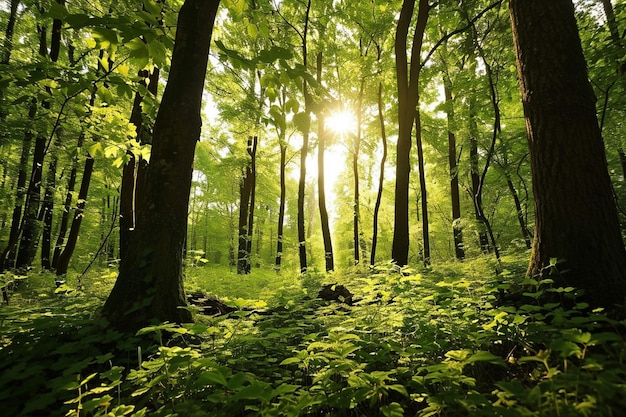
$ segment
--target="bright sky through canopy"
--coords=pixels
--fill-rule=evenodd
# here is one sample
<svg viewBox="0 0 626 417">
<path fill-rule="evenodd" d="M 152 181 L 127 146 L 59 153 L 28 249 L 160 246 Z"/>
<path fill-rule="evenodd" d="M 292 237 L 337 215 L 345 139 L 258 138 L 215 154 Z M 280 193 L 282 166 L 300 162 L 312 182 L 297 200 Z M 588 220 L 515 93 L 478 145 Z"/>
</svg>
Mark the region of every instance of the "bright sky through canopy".
<svg viewBox="0 0 626 417">
<path fill-rule="evenodd" d="M 356 133 L 356 120 L 354 114 L 351 112 L 346 110 L 342 110 L 333 113 L 325 119 L 325 126 L 334 132 L 339 135 L 343 135 L 349 133 Z"/>
</svg>

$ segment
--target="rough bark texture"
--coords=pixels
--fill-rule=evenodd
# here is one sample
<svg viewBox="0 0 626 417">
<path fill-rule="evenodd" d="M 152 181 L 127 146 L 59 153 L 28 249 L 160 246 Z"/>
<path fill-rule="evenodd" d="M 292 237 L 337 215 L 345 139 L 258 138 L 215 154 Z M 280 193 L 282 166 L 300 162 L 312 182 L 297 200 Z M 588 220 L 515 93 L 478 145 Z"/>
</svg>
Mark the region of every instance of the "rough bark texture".
<svg viewBox="0 0 626 417">
<path fill-rule="evenodd" d="M 280 143 L 280 196 L 277 231 L 277 243 L 275 263 L 275 268 L 277 272 L 280 272 L 282 258 L 284 226 L 285 208 L 286 186 L 286 155 L 287 147 L 284 138 L 284 134 L 281 132 L 282 137 Z"/>
<path fill-rule="evenodd" d="M 194 152 L 201 130 L 201 101 L 213 25 L 219 4 L 218 0 L 186 0 L 180 11 L 173 55 L 168 81 L 154 127 L 151 161 L 146 173 L 145 190 L 137 204 L 137 226 L 136 235 L 131 241 L 126 255 L 120 265 L 119 277 L 101 312 L 115 327 L 132 330 L 146 325 L 152 320 L 179 322 L 191 322 L 191 313 L 185 308 L 186 304 L 183 285 L 182 262 Z"/>
<path fill-rule="evenodd" d="M 530 150 L 535 206 L 535 234 L 528 275 L 535 276 L 557 269 L 559 274 L 552 274 L 559 284 L 583 288 L 591 303 L 609 307 L 615 304 L 623 304 L 626 293 L 626 253 L 620 233 L 617 212 L 613 199 L 603 143 L 596 116 L 595 97 L 587 76 L 586 67 L 571 0 L 511 0 L 509 4 L 516 52 L 519 76 Z M 549 268 L 550 262 L 555 257 L 558 263 L 555 268 Z"/>
</svg>

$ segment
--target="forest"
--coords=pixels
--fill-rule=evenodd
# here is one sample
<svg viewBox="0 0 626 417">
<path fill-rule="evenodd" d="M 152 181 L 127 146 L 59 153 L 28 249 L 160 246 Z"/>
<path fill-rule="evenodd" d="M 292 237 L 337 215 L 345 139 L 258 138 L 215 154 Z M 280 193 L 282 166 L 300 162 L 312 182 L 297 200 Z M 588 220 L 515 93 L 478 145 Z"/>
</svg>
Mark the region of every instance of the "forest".
<svg viewBox="0 0 626 417">
<path fill-rule="evenodd" d="M 626 407 L 626 89 L 626 1 L 619 0 L 0 0 L 0 193 L 0 415 L 15 416 L 622 416 Z"/>
</svg>

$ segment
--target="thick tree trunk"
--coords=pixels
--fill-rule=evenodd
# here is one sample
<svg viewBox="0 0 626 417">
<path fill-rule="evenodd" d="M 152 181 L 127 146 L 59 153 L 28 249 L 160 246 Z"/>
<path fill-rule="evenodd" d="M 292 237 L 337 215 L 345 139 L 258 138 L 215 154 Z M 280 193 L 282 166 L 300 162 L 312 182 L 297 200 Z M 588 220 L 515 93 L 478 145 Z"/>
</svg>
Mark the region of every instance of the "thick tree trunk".
<svg viewBox="0 0 626 417">
<path fill-rule="evenodd" d="M 551 276 L 559 285 L 572 286 L 585 290 L 587 299 L 594 304 L 611 307 L 615 304 L 623 305 L 626 294 L 626 253 L 620 232 L 617 211 L 614 203 L 603 143 L 596 114 L 595 97 L 587 75 L 586 67 L 571 0 L 511 0 L 509 5 L 530 150 L 535 206 L 535 234 L 528 276 L 539 276 L 554 272 Z M 554 258 L 558 262 L 551 268 Z"/>
<path fill-rule="evenodd" d="M 446 75 L 444 78 L 444 92 L 447 105 L 446 109 L 448 122 L 448 153 L 450 176 L 450 191 L 452 211 L 452 224 L 455 253 L 456 259 L 460 260 L 464 259 L 465 255 L 463 244 L 462 230 L 460 224 L 461 212 L 457 161 L 456 138 L 455 134 L 453 130 L 454 126 L 454 113 L 450 79 Z"/>
<path fill-rule="evenodd" d="M 201 125 L 201 102 L 212 30 L 219 4 L 218 0 L 186 0 L 179 13 L 175 44 L 168 81 L 154 127 L 151 161 L 146 172 L 145 190 L 137 204 L 137 226 L 136 235 L 131 241 L 126 255 L 120 265 L 120 272 L 116 283 L 100 314 L 107 318 L 113 326 L 133 330 L 146 325 L 152 320 L 179 322 L 189 322 L 193 318 L 187 309 L 183 285 L 182 257 L 192 176 L 195 146 L 200 137 Z"/>
<path fill-rule="evenodd" d="M 387 139 L 385 126 L 382 96 L 382 90 L 383 86 L 381 81 L 379 84 L 377 99 L 378 107 L 378 117 L 380 126 L 383 151 L 380 163 L 380 171 L 377 195 L 373 215 L 373 226 L 372 243 L 370 259 L 370 265 L 375 265 L 378 233 L 378 220 L 382 197 L 384 182 L 384 170 L 388 152 L 387 145 Z"/>
<path fill-rule="evenodd" d="M 416 116 L 416 111 L 419 100 L 419 78 L 421 70 L 420 55 L 426 25 L 430 8 L 428 0 L 419 0 L 419 8 L 411 50 L 411 60 L 409 65 L 407 54 L 407 40 L 416 0 L 404 0 L 397 26 L 395 43 L 398 101 L 398 134 L 396 160 L 396 173 L 394 219 L 394 233 L 392 245 L 392 260 L 401 267 L 408 263 L 409 245 L 409 199 L 410 153 L 412 145 L 411 137 Z"/>
</svg>

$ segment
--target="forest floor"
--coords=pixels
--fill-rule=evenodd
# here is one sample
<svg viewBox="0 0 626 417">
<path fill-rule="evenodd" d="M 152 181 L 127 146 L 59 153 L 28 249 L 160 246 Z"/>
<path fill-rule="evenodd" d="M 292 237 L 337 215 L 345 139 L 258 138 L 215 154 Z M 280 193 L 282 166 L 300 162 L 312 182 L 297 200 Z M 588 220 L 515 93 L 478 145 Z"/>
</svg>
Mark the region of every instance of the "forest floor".
<svg viewBox="0 0 626 417">
<path fill-rule="evenodd" d="M 524 278 L 525 256 L 518 255 L 503 259 L 501 274 L 495 276 L 493 260 L 483 258 L 434 266 L 426 270 L 398 270 L 387 264 L 366 272 L 301 275 L 254 269 L 251 275 L 238 276 L 227 269 L 208 266 L 187 268 L 186 290 L 219 299 L 236 310 L 226 315 L 204 315 L 193 305 L 195 323 L 179 326 L 168 323 L 148 327 L 133 335 L 119 333 L 94 317 L 115 280 L 115 271 L 102 269 L 54 290 L 54 275 L 34 273 L 22 278 L 4 274 L 5 278 L 22 282 L 0 310 L 0 415 L 16 416 L 460 416 L 619 416 L 626 410 L 626 322 L 611 319 L 604 312 L 577 301 L 575 288 L 556 288 L 550 278 L 539 281 Z M 351 301 L 341 294 L 333 302 L 317 298 L 323 285 L 334 292 L 342 285 L 352 293 Z M 544 295 L 565 302 L 546 302 Z"/>
</svg>

